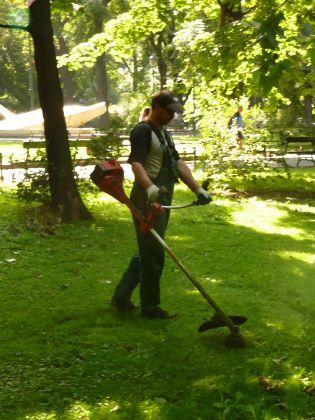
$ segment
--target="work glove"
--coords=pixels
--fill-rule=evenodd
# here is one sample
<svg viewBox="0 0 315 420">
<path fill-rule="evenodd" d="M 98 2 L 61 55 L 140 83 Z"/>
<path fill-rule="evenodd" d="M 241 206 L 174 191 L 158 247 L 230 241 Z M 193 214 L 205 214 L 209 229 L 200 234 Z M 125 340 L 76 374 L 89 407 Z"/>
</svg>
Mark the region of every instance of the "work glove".
<svg viewBox="0 0 315 420">
<path fill-rule="evenodd" d="M 212 200 L 212 198 L 210 194 L 204 189 L 203 189 L 200 185 L 195 193 L 197 197 L 197 200 L 196 205 L 204 205 L 209 204 Z"/>
<path fill-rule="evenodd" d="M 153 184 L 146 189 L 147 193 L 148 199 L 150 203 L 157 202 L 158 202 L 161 197 L 162 196 L 166 194 L 167 190 L 165 187 L 160 187 L 160 188 L 154 184 Z"/>
</svg>

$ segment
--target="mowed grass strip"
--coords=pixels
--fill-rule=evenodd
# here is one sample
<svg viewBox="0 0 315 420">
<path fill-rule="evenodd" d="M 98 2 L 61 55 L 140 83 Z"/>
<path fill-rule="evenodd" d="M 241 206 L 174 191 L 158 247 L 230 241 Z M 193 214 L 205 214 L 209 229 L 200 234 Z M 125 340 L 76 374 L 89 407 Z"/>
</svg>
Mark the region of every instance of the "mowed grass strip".
<svg viewBox="0 0 315 420">
<path fill-rule="evenodd" d="M 52 227 L 46 225 L 35 210 L 30 213 L 9 191 L 0 194 L 1 215 L 0 276 L 0 310 L 1 322 L 0 341 L 0 418 L 7 419 L 199 419 L 310 419 L 315 414 L 313 369 L 315 348 L 314 325 L 315 306 L 313 256 L 314 209 L 310 200 L 258 198 L 216 198 L 210 206 L 173 211 L 166 240 L 212 296 L 228 313 L 248 316 L 248 322 L 241 328 L 249 345 L 242 349 L 227 349 L 223 343 L 229 330 L 221 329 L 200 334 L 196 331 L 201 323 L 212 316 L 213 311 L 171 260 L 167 258 L 161 286 L 163 308 L 180 315 L 176 321 L 142 320 L 137 311 L 130 315 L 120 315 L 112 311 L 109 304 L 115 285 L 136 248 L 133 228 L 129 212 L 126 208 L 102 194 L 89 194 L 85 198 L 95 217 L 94 221 Z M 191 201 L 193 197 L 178 186 L 175 196 L 178 203 Z M 137 289 L 133 300 L 139 305 Z"/>
</svg>

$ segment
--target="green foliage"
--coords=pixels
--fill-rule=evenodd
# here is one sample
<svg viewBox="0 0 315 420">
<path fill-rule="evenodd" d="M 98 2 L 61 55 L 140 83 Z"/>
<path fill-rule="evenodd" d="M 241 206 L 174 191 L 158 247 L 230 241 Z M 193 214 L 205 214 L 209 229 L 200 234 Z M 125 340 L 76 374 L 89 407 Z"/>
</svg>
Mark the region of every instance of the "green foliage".
<svg viewBox="0 0 315 420">
<path fill-rule="evenodd" d="M 116 159 L 120 156 L 122 151 L 123 141 L 121 137 L 121 132 L 125 125 L 123 120 L 120 116 L 116 115 L 111 115 L 109 126 L 105 134 L 91 139 L 89 143 L 88 151 L 89 155 L 97 159 L 112 158 Z"/>
<path fill-rule="evenodd" d="M 0 44 L 0 65 L 1 69 L 0 80 L 0 102 L 17 111 L 21 111 L 29 108 L 28 88 L 29 90 L 29 71 L 30 59 L 29 54 L 33 52 L 29 39 L 29 35 L 24 31 L 6 29 L 0 28 L 1 39 Z M 4 0 L 0 4 L 0 23 L 4 23 L 22 25 L 28 23 L 28 13 L 25 0 L 14 0 L 13 5 L 11 1 Z"/>
<path fill-rule="evenodd" d="M 28 153 L 24 162 L 25 170 L 23 179 L 16 184 L 16 192 L 17 196 L 21 201 L 32 202 L 34 201 L 49 206 L 51 201 L 49 181 L 49 176 L 47 166 L 47 158 L 45 149 L 37 149 L 35 156 L 32 156 Z M 75 160 L 78 152 L 77 148 L 71 148 L 71 157 L 73 161 Z M 78 180 L 78 175 L 74 172 L 74 178 Z"/>
<path fill-rule="evenodd" d="M 111 87 L 110 99 L 117 104 L 129 92 L 129 97 L 144 91 L 150 96 L 150 67 L 148 59 L 151 54 L 164 61 L 167 69 L 167 84 L 182 93 L 193 92 L 194 107 L 207 119 L 207 113 L 212 111 L 208 98 L 213 101 L 223 103 L 246 96 L 247 98 L 260 97 L 262 104 L 270 109 L 270 116 L 278 109 L 288 105 L 294 108 L 299 117 L 303 117 L 303 96 L 312 93 L 314 82 L 314 69 L 312 65 L 314 58 L 314 30 L 311 5 L 306 1 L 298 0 L 289 8 L 281 0 L 270 0 L 261 3 L 254 0 L 228 1 L 222 3 L 222 7 L 216 2 L 209 3 L 204 0 L 196 2 L 178 0 L 153 2 L 113 0 L 109 3 L 100 0 L 71 2 L 55 0 L 52 5 L 56 30 L 62 33 L 70 52 L 59 57 L 59 66 L 69 66 L 77 87 L 77 97 L 91 101 L 97 95 L 93 83 L 93 67 L 98 57 L 105 53 L 109 56 L 107 63 Z M 95 34 L 95 23 L 104 19 L 103 32 Z M 27 75 L 20 72 L 13 77 L 21 77 L 24 81 L 24 97 L 26 91 Z M 230 14 L 228 19 L 222 20 L 223 5 Z M 25 54 L 19 46 L 20 58 L 24 57 L 23 67 L 27 67 Z M 8 67 L 3 73 L 8 79 L 13 69 Z M 2 6 L 4 11 L 10 9 L 5 1 Z M 12 91 L 8 80 L 4 84 Z M 5 49 L 13 51 L 11 46 Z M 14 63 L 17 58 L 9 60 Z"/>
<path fill-rule="evenodd" d="M 314 177 L 313 168 L 308 169 L 291 169 L 289 173 L 285 170 L 275 170 L 252 172 L 251 176 L 245 178 L 242 176 L 235 176 L 225 180 L 228 184 L 229 188 L 249 194 L 259 195 L 263 195 L 271 197 L 276 197 L 280 198 L 285 196 L 288 197 L 290 196 L 292 201 L 296 198 L 311 198 L 312 196 Z"/>
<path fill-rule="evenodd" d="M 208 20 L 200 17 L 199 13 L 195 13 L 195 19 L 187 20 L 176 34 L 174 41 L 177 47 L 180 61 L 183 65 L 180 74 L 184 85 L 191 88 L 190 100 L 194 101 L 195 113 L 205 122 L 201 125 L 206 126 L 211 113 L 219 112 L 230 103 L 230 113 L 234 103 L 247 97 L 246 102 L 255 103 L 264 107 L 266 121 L 280 109 L 290 113 L 289 106 L 295 111 L 295 120 L 304 118 L 304 95 L 309 94 L 314 82 L 314 69 L 310 68 L 309 51 L 314 30 L 310 23 L 311 19 L 308 13 L 309 5 L 305 2 L 298 2 L 293 9 L 282 7 L 280 3 L 271 1 L 254 4 L 254 9 L 248 14 L 243 14 L 242 18 L 218 27 L 218 9 L 212 10 Z M 253 4 L 242 3 L 242 10 L 250 9 Z M 305 24 L 309 31 L 302 30 Z"/>
<path fill-rule="evenodd" d="M 257 172 L 263 172 L 267 173 L 276 170 L 271 168 L 267 160 L 262 159 L 263 145 L 259 145 L 257 142 L 253 142 L 248 136 L 245 140 L 245 145 L 241 148 L 235 136 L 228 135 L 228 138 L 221 138 L 217 136 L 208 140 L 205 146 L 205 160 L 199 164 L 203 168 L 204 176 L 208 176 L 212 188 L 216 188 L 220 187 L 229 188 L 229 181 L 235 177 L 240 177 L 244 180 L 255 177 Z M 256 153 L 259 146 L 261 154 Z"/>
<path fill-rule="evenodd" d="M 262 126 L 266 125 L 266 115 L 257 108 L 247 109 L 244 110 L 245 127 L 242 132 L 244 138 L 240 143 L 236 127 L 228 128 L 228 123 L 231 117 L 237 109 L 237 102 L 234 109 L 230 105 L 222 106 L 217 106 L 212 113 L 208 113 L 199 119 L 198 125 L 200 129 L 204 134 L 202 143 L 204 148 L 204 153 L 199 164 L 199 168 L 203 171 L 203 176 L 209 179 L 212 188 L 229 188 L 229 182 L 235 177 L 240 177 L 244 180 L 254 177 L 257 172 L 263 171 L 267 173 L 277 171 L 270 166 L 270 162 L 265 157 L 270 149 L 279 150 L 279 137 L 270 138 L 268 128 Z M 198 118 L 194 109 L 191 109 L 190 118 Z"/>
<path fill-rule="evenodd" d="M 29 22 L 29 16 L 27 4 L 24 0 L 10 0 L 10 2 L 3 0 L 0 6 L 0 23 L 3 24 L 24 26 L 27 26 Z"/>
<path fill-rule="evenodd" d="M 21 200 L 30 201 L 37 201 L 49 205 L 50 201 L 48 174 L 45 170 L 41 170 L 35 173 L 27 172 L 24 179 L 17 184 L 17 195 Z"/>
<path fill-rule="evenodd" d="M 48 174 L 46 160 L 46 154 L 42 149 L 38 149 L 34 158 L 32 158 L 28 155 L 25 161 L 25 168 L 24 179 L 17 183 L 17 188 L 16 192 L 19 199 L 31 202 L 36 201 L 41 202 L 47 205 L 50 203 L 50 196 Z M 35 170 L 28 169 L 28 165 L 31 163 L 34 168 L 39 165 L 44 167 L 44 169 Z"/>
<path fill-rule="evenodd" d="M 262 2 L 254 0 L 229 0 L 218 2 L 183 0 L 160 1 L 120 0 L 81 0 L 75 2 L 54 0 L 52 4 L 55 33 L 62 36 L 64 41 L 56 36 L 56 45 L 59 52 L 59 68 L 68 67 L 70 76 L 75 86 L 75 100 L 91 103 L 100 99 L 95 76 L 95 64 L 98 58 L 105 55 L 106 69 L 109 82 L 109 93 L 110 113 L 119 113 L 124 119 L 124 129 L 137 122 L 140 109 L 161 83 L 164 70 L 165 84 L 176 91 L 185 102 L 185 119 L 187 123 L 196 122 L 203 137 L 208 138 L 206 152 L 217 171 L 255 171 L 260 164 L 255 151 L 272 147 L 279 150 L 280 141 L 287 135 L 314 135 L 314 128 L 311 124 L 313 108 L 305 98 L 312 99 L 315 84 L 314 59 L 314 13 L 311 4 L 305 0 L 298 0 L 289 5 L 281 0 L 269 0 Z M 1 52 L 0 100 L 15 109 L 28 107 L 28 41 L 24 34 L 14 31 L 14 38 L 6 31 L 2 31 Z M 235 146 L 235 139 L 227 133 L 226 123 L 235 110 L 239 102 L 245 107 L 246 136 L 245 147 L 242 151 Z M 114 133 L 110 133 L 101 141 L 95 155 L 101 156 Z M 2 15 L 9 9 L 9 0 L 5 0 L 0 7 Z M 234 168 L 234 163 L 242 158 L 244 163 L 241 167 Z M 153 55 L 157 63 L 148 59 Z M 62 41 L 65 49 L 62 53 Z"/>
</svg>

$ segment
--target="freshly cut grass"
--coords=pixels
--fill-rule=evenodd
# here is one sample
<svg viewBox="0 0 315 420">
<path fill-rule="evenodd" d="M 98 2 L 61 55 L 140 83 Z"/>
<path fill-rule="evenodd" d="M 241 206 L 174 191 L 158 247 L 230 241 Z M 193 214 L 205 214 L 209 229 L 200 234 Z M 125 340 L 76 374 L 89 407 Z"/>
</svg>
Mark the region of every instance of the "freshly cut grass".
<svg viewBox="0 0 315 420">
<path fill-rule="evenodd" d="M 0 419 L 276 419 L 311 419 L 315 415 L 313 374 L 315 346 L 314 324 L 315 306 L 313 253 L 314 209 L 310 200 L 270 199 L 255 197 L 228 198 L 216 197 L 212 205 L 173 212 L 166 240 L 213 297 L 228 313 L 248 316 L 248 321 L 242 328 L 248 344 L 244 349 L 228 349 L 223 345 L 228 330 L 222 329 L 198 334 L 198 326 L 214 312 L 168 257 L 162 281 L 162 307 L 179 315 L 178 321 L 141 320 L 138 312 L 128 315 L 118 314 L 112 311 L 109 304 L 115 285 L 136 248 L 133 229 L 128 209 L 102 194 L 85 196 L 86 200 L 95 217 L 94 221 L 58 226 L 45 218 L 35 205 L 31 211 L 17 201 L 10 192 L 1 192 L 0 197 L 1 214 L 0 227 L 0 316 L 1 322 L 0 341 Z M 177 187 L 175 202 L 189 202 L 194 197 Z M 137 289 L 133 300 L 139 304 Z"/>
</svg>

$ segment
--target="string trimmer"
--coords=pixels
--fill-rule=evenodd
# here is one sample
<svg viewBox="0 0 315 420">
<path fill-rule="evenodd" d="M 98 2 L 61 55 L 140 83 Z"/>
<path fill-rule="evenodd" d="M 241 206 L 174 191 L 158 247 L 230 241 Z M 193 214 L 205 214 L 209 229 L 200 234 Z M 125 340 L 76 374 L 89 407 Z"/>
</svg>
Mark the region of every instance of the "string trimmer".
<svg viewBox="0 0 315 420">
<path fill-rule="evenodd" d="M 123 187 L 123 183 L 124 173 L 122 168 L 117 161 L 111 159 L 98 164 L 90 176 L 93 182 L 99 187 L 101 191 L 105 192 L 110 195 L 129 208 L 132 214 L 140 224 L 140 228 L 143 234 L 152 234 L 160 244 L 168 253 L 192 283 L 215 311 L 215 313 L 211 319 L 201 324 L 198 330 L 200 332 L 221 327 L 225 327 L 229 328 L 230 332 L 225 341 L 226 345 L 230 347 L 242 347 L 246 345 L 244 338 L 239 331 L 239 325 L 245 323 L 247 318 L 243 316 L 227 316 L 214 300 L 212 299 L 199 282 L 187 269 L 153 227 L 154 221 L 163 210 L 162 206 L 158 203 L 154 203 L 151 210 L 146 217 L 138 210 L 125 194 Z M 180 208 L 189 207 L 198 203 L 194 202 L 189 205 L 179 206 L 163 206 L 167 208 Z"/>
</svg>

